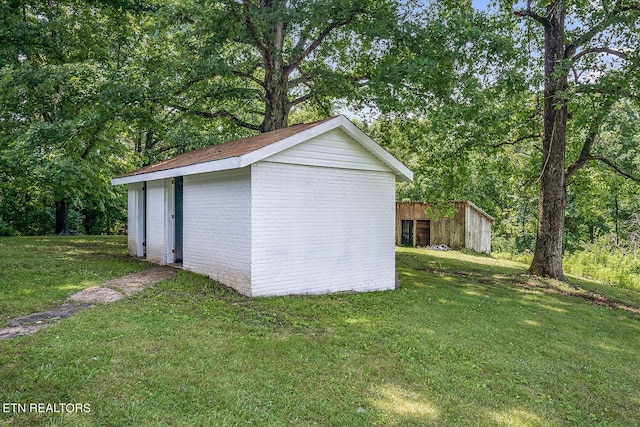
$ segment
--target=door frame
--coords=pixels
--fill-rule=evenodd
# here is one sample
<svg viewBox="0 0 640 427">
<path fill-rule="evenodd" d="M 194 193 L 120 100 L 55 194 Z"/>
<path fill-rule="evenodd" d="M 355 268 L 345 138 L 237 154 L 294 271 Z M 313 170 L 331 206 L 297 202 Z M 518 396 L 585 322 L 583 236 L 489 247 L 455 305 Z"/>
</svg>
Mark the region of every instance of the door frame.
<svg viewBox="0 0 640 427">
<path fill-rule="evenodd" d="M 415 246 L 414 220 L 401 220 L 400 225 L 400 242 L 402 246 Z M 409 226 L 408 227 L 408 231 L 405 231 L 405 225 Z"/>
<path fill-rule="evenodd" d="M 173 193 L 174 197 L 174 242 L 173 247 L 174 263 L 183 263 L 183 236 L 184 220 L 183 222 L 184 214 L 184 194 L 183 190 L 184 186 L 183 177 L 179 176 L 174 178 L 174 189 Z"/>
</svg>

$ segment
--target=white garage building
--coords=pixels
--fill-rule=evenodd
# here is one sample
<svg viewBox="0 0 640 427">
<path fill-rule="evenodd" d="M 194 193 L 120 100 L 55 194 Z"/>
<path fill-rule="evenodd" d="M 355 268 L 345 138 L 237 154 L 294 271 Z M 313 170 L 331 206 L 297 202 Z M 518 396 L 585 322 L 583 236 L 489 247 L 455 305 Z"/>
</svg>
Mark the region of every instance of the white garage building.
<svg viewBox="0 0 640 427">
<path fill-rule="evenodd" d="M 190 152 L 113 179 L 112 184 L 128 184 L 128 238 L 129 254 L 160 264 L 182 263 L 183 269 L 203 274 L 248 296 L 325 293 L 343 291 L 369 291 L 391 289 L 395 287 L 395 181 L 411 181 L 413 173 L 342 115 L 317 122 L 299 125 Z"/>
</svg>

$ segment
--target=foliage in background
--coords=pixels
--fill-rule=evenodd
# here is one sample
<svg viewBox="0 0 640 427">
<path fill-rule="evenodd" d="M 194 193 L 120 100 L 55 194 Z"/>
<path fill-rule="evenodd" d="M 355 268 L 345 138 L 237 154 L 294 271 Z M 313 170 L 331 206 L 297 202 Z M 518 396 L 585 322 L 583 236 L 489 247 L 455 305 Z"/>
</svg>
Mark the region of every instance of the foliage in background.
<svg viewBox="0 0 640 427">
<path fill-rule="evenodd" d="M 541 177 L 547 160 L 540 149 L 544 97 L 540 90 L 544 81 L 541 64 L 542 41 L 534 26 L 520 24 L 514 12 L 522 3 L 505 1 L 497 3 L 497 9 L 487 14 L 485 24 L 492 29 L 486 32 L 471 19 L 466 20 L 481 41 L 470 48 L 472 69 L 476 74 L 458 73 L 458 87 L 451 94 L 451 100 L 428 110 L 424 115 L 397 116 L 392 114 L 379 119 L 366 130 L 414 170 L 416 179 L 413 183 L 402 184 L 398 191 L 398 198 L 428 201 L 468 198 L 497 219 L 494 227 L 495 247 L 502 251 L 517 253 L 535 250 Z M 568 29 L 569 38 L 581 44 L 581 37 L 594 37 L 574 58 L 575 64 L 565 64 L 573 71 L 571 91 L 561 94 L 572 110 L 567 122 L 566 163 L 560 167 L 567 170 L 566 207 L 563 249 L 569 253 L 580 250 L 600 236 L 611 233 L 620 241 L 628 239 L 627 224 L 633 213 L 640 210 L 637 179 L 640 174 L 640 133 L 637 96 L 637 50 L 629 48 L 638 37 L 632 18 L 638 7 L 617 5 L 608 10 L 606 4 L 594 8 L 571 2 L 555 2 L 570 5 L 568 13 L 582 23 Z M 609 40 L 615 47 L 600 50 L 598 44 Z M 584 34 L 593 24 L 594 35 Z M 587 70 L 598 70 L 592 76 Z M 610 31 L 599 33 L 608 26 Z"/>
<path fill-rule="evenodd" d="M 9 26 L 3 25 L 7 52 L 0 69 L 0 171 L 0 217 L 19 233 L 30 234 L 67 233 L 71 230 L 89 233 L 113 233 L 123 228 L 124 204 L 123 191 L 111 187 L 109 178 L 130 168 L 134 160 L 134 153 L 121 136 L 128 131 L 127 106 L 135 104 L 137 99 L 130 89 L 126 54 L 133 40 L 133 26 L 130 13 L 119 5 L 88 6 L 84 2 L 68 1 L 54 2 L 3 3 L 0 16 Z"/>
<path fill-rule="evenodd" d="M 566 268 L 567 272 L 587 277 L 592 277 L 611 284 L 640 292 L 640 252 L 637 247 L 622 246 L 613 240 L 614 235 L 605 235 L 598 239 L 593 244 L 589 244 L 582 250 L 565 256 Z"/>
</svg>

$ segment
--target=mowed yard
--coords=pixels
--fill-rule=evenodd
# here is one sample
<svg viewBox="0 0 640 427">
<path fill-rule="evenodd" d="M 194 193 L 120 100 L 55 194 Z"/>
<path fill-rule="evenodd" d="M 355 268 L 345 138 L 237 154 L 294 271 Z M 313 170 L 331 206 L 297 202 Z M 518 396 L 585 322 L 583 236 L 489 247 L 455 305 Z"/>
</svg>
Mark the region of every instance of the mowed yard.
<svg viewBox="0 0 640 427">
<path fill-rule="evenodd" d="M 254 425 L 258 426 L 457 425 L 553 426 L 557 425 L 640 426 L 640 316 L 632 311 L 640 305 L 639 293 L 575 278 L 574 283 L 626 303 L 629 312 L 564 294 L 577 289 L 527 276 L 523 264 L 460 253 L 397 248 L 397 266 L 403 286 L 392 292 L 247 299 L 200 275 L 182 272 L 172 279 L 114 303 L 81 312 L 33 335 L 0 341 L 0 405 L 15 403 L 87 403 L 91 411 L 64 413 L 0 411 L 0 425 L 19 426 L 143 426 Z M 47 308 L 81 289 L 148 266 L 127 257 L 124 237 L 50 237 L 46 238 L 0 238 L 0 327 L 10 317 Z"/>
</svg>

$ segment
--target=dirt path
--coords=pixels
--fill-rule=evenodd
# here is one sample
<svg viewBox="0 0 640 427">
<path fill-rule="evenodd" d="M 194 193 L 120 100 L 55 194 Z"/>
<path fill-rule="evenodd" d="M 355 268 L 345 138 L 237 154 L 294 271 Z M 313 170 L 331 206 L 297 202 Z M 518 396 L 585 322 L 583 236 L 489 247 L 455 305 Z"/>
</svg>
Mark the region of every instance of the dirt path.
<svg viewBox="0 0 640 427">
<path fill-rule="evenodd" d="M 155 266 L 147 270 L 130 274 L 104 282 L 100 285 L 87 288 L 69 297 L 69 302 L 54 307 L 46 311 L 9 319 L 8 326 L 0 329 L 0 339 L 8 339 L 19 336 L 31 334 L 75 313 L 82 310 L 93 307 L 97 304 L 103 304 L 113 302 L 162 281 L 169 279 L 177 274 L 178 270 L 170 267 L 162 266 Z"/>
</svg>

